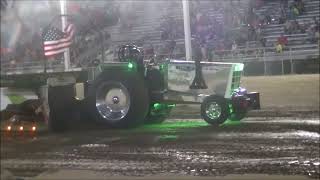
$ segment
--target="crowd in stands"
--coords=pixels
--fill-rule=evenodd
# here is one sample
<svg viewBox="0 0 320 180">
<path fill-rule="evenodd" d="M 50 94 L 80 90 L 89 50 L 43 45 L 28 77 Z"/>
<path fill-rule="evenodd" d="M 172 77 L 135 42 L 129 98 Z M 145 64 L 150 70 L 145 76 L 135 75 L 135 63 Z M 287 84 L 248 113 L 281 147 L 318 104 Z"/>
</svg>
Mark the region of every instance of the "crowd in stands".
<svg viewBox="0 0 320 180">
<path fill-rule="evenodd" d="M 226 50 L 232 50 L 236 52 L 237 47 L 243 45 L 248 41 L 261 41 L 261 45 L 265 45 L 263 37 L 262 27 L 271 22 L 271 18 L 269 14 L 262 18 L 258 17 L 254 12 L 255 9 L 261 7 L 265 2 L 261 0 L 256 1 L 252 1 L 249 3 L 249 7 L 246 13 L 241 13 L 241 9 L 239 8 L 240 1 L 231 1 L 222 5 L 218 3 L 212 2 L 209 8 L 203 8 L 209 4 L 203 4 L 203 1 L 196 0 L 198 1 L 191 1 L 190 7 L 191 25 L 191 29 L 192 37 L 195 39 L 193 48 L 199 51 L 194 53 L 200 58 L 208 60 L 214 55 L 222 56 Z M 176 19 L 171 16 L 163 18 L 161 38 L 163 40 L 169 40 L 184 38 L 183 25 L 183 21 L 180 19 Z M 212 9 L 216 14 L 220 14 L 222 17 L 211 16 L 209 15 L 208 9 Z M 244 34 L 248 34 L 245 37 Z"/>
<path fill-rule="evenodd" d="M 276 16 L 278 13 L 277 7 L 273 7 L 261 14 L 257 14 L 256 11 L 269 1 L 263 0 L 251 0 L 248 4 L 248 9 L 244 9 L 244 13 L 241 13 L 240 5 L 241 1 L 229 1 L 224 5 L 217 5 L 213 2 L 209 5 L 203 1 L 196 0 L 191 2 L 190 7 L 192 37 L 196 40 L 193 49 L 198 49 L 198 52 L 195 52 L 197 59 L 211 60 L 214 55 L 220 57 L 227 53 L 237 54 L 239 47 L 248 47 L 249 42 L 253 41 L 259 43 L 254 46 L 263 48 L 267 46 L 267 41 L 263 29 L 270 24 L 283 24 L 284 31 L 275 43 L 275 51 L 281 53 L 290 45 L 287 36 L 303 33 L 307 33 L 308 35 L 306 42 L 316 43 L 319 39 L 319 19 L 313 18 L 312 22 L 308 23 L 300 23 L 297 19 L 300 15 L 304 15 L 306 13 L 305 2 L 304 0 L 295 0 L 292 2 L 285 0 L 280 1 L 280 17 Z M 170 16 L 163 18 L 161 39 L 166 40 L 170 39 L 171 41 L 175 39 L 183 38 L 183 22 Z M 214 11 L 216 15 L 210 16 L 208 11 L 209 9 Z M 216 17 L 217 13 L 222 15 L 222 20 Z M 258 49 L 255 53 L 260 53 L 260 50 Z M 247 33 L 247 37 L 243 35 Z"/>
<path fill-rule="evenodd" d="M 287 8 L 289 9 L 287 14 L 283 13 L 281 13 L 281 17 L 279 18 L 283 21 L 279 21 L 280 24 L 284 24 L 284 32 L 286 35 L 290 35 L 306 33 L 308 34 L 308 38 L 304 42 L 316 43 L 319 39 L 319 21 L 320 20 L 315 17 L 313 17 L 312 21 L 309 23 L 300 23 L 296 20 L 299 15 L 303 15 L 306 11 L 305 6 L 305 2 L 302 0 L 295 0 L 287 7 L 289 2 L 284 3 L 282 4 L 282 8 L 286 9 Z M 281 53 L 285 48 L 288 43 L 287 36 L 286 38 L 282 33 L 275 46 L 276 46 L 276 52 Z M 286 43 L 284 43 L 284 42 L 285 37 L 286 39 Z"/>
<path fill-rule="evenodd" d="M 307 41 L 311 43 L 316 43 L 318 42 L 319 44 L 320 36 L 319 34 L 320 30 L 320 23 L 319 19 L 314 18 L 313 21 L 314 22 L 310 25 L 309 26 L 306 31 L 308 35 L 308 37 Z"/>
<path fill-rule="evenodd" d="M 270 0 L 255 0 L 241 1 L 237 0 L 221 1 L 208 1 L 194 0 L 190 2 L 190 13 L 193 54 L 199 59 L 211 61 L 216 57 L 223 57 L 226 53 L 235 55 L 240 53 L 243 47 L 249 49 L 249 42 L 258 42 L 255 46 L 263 48 L 267 46 L 267 40 L 264 34 L 264 28 L 270 24 L 283 24 L 284 33 L 280 35 L 274 45 L 276 52 L 281 53 L 289 46 L 288 36 L 301 33 L 307 33 L 308 37 L 305 42 L 316 43 L 319 41 L 319 19 L 313 18 L 311 22 L 307 24 L 300 23 L 297 18 L 307 12 L 304 0 L 295 0 L 291 3 L 287 0 L 280 0 L 280 17 L 275 16 L 277 8 L 269 9 L 261 14 L 256 12 Z M 73 43 L 71 47 L 71 55 L 73 60 L 83 52 L 109 38 L 109 34 L 102 30 L 116 24 L 120 24 L 120 30 L 124 33 L 129 32 L 133 27 L 136 19 L 135 10 L 139 9 L 143 9 L 146 4 L 144 1 L 123 5 L 111 0 L 102 5 L 91 1 L 78 3 L 75 1 L 68 5 L 68 12 L 74 16 L 69 20 L 76 25 L 76 35 Z M 1 61 L 9 61 L 13 66 L 19 62 L 40 61 L 46 58 L 43 54 L 42 30 L 52 18 L 58 14 L 60 8 L 50 15 L 42 15 L 50 18 L 46 20 L 46 24 L 37 24 L 36 18 L 29 18 L 29 20 L 22 20 L 21 15 L 13 9 L 7 10 L 1 3 Z M 159 59 L 166 57 L 172 57 L 174 53 L 180 54 L 184 54 L 184 48 L 178 47 L 176 40 L 184 38 L 183 18 L 174 16 L 169 12 L 165 12 L 160 24 L 161 32 L 160 37 L 162 44 L 161 48 L 157 49 L 150 43 L 146 40 L 140 44 L 144 49 L 145 58 L 150 58 L 157 54 Z M 172 7 L 177 7 L 177 1 L 171 1 L 165 4 Z M 42 16 L 38 14 L 35 16 Z"/>
<path fill-rule="evenodd" d="M 1 13 L 1 62 L 7 61 L 9 60 L 12 65 L 23 62 L 28 61 L 31 59 L 38 59 L 43 56 L 41 36 L 40 34 L 35 32 L 33 34 L 31 29 L 22 21 L 20 17 L 16 15 L 13 11 L 5 15 Z"/>
<path fill-rule="evenodd" d="M 54 12 L 47 14 L 37 14 L 33 16 L 28 16 L 28 18 L 20 17 L 22 16 L 16 8 L 7 8 L 2 6 L 1 13 L 1 63 L 10 63 L 13 68 L 17 63 L 40 62 L 48 58 L 44 57 L 42 32 L 45 27 L 49 25 L 50 21 L 52 26 L 60 28 L 59 20 L 53 21 L 58 15 L 60 10 L 53 6 L 52 8 Z M 120 20 L 120 15 L 118 4 L 110 2 L 109 2 L 103 6 L 99 4 L 95 6 L 88 6 L 88 4 L 74 2 L 68 5 L 68 12 L 71 16 L 67 18 L 69 22 L 74 24 L 76 28 L 76 32 L 70 49 L 71 55 L 71 60 L 74 61 L 79 54 L 85 50 L 90 48 L 102 41 L 102 37 L 107 39 L 111 36 L 102 29 L 115 24 L 117 24 Z M 42 16 L 48 19 L 42 24 L 35 20 L 38 17 Z M 54 57 L 56 59 L 62 59 L 63 55 L 61 54 Z"/>
</svg>

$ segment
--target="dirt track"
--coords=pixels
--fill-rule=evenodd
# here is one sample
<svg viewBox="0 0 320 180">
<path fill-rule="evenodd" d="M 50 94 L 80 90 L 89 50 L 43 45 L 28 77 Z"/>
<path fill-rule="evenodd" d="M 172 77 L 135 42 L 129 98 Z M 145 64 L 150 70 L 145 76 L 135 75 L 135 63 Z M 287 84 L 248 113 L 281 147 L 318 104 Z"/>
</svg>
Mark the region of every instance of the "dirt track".
<svg viewBox="0 0 320 180">
<path fill-rule="evenodd" d="M 319 124 L 319 118 L 300 119 L 286 118 L 249 118 L 240 123 L 230 123 L 218 128 L 213 128 L 201 120 L 169 120 L 160 125 L 147 125 L 133 130 L 90 130 L 74 131 L 63 134 L 40 134 L 33 138 L 25 136 L 9 136 L 2 134 L 1 149 L 1 167 L 8 170 L 16 176 L 33 177 L 45 172 L 62 169 L 83 170 L 91 170 L 95 172 L 99 172 L 101 177 L 120 175 L 125 176 L 148 176 L 152 175 L 161 176 L 216 176 L 232 174 L 249 174 L 300 175 L 316 178 L 320 175 L 319 169 L 320 163 L 319 150 L 320 135 Z"/>
</svg>

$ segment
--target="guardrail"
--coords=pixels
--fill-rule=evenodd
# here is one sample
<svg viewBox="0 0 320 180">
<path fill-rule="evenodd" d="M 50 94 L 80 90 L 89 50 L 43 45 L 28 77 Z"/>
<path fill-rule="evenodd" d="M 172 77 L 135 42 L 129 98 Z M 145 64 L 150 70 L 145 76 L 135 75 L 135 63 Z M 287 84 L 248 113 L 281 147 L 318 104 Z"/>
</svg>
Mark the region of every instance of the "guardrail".
<svg viewBox="0 0 320 180">
<path fill-rule="evenodd" d="M 208 55 L 210 61 L 235 62 L 248 63 L 259 62 L 263 62 L 264 66 L 264 74 L 267 74 L 268 63 L 277 61 L 281 63 L 282 74 L 284 74 L 284 61 L 289 61 L 291 68 L 291 73 L 294 73 L 294 60 L 307 60 L 310 58 L 319 58 L 319 49 L 303 50 L 293 50 L 289 47 L 280 53 L 275 52 L 275 48 L 252 48 L 232 50 L 210 51 Z M 63 71 L 63 60 L 57 61 L 46 61 L 48 62 L 42 61 L 31 62 L 19 63 L 12 64 L 11 62 L 1 62 L 1 74 L 15 74 L 15 72 L 20 72 L 17 74 L 30 73 L 36 73 L 54 71 Z M 182 59 L 185 57 L 185 53 L 178 53 L 173 51 L 172 53 L 156 53 L 155 59 L 159 58 L 163 59 L 167 58 L 172 59 Z M 113 57 L 112 59 L 108 59 L 104 61 L 117 61 L 117 55 L 116 46 L 114 46 Z M 152 58 L 152 55 L 145 54 L 144 59 L 148 59 Z M 153 47 L 156 49 L 159 47 Z M 214 51 L 214 54 L 210 53 Z M 71 66 L 75 68 L 75 65 Z"/>
</svg>

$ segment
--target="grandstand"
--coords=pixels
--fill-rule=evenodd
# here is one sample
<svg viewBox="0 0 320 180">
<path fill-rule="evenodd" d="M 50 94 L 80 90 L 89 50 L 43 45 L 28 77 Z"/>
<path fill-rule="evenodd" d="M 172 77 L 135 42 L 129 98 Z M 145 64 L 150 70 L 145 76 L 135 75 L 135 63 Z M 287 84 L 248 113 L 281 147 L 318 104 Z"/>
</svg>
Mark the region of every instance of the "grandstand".
<svg viewBox="0 0 320 180">
<path fill-rule="evenodd" d="M 106 32 L 110 33 L 110 39 L 102 43 L 98 43 L 92 42 L 85 51 L 81 51 L 75 58 L 78 62 L 75 66 L 88 66 L 93 59 L 104 59 L 108 61 L 117 61 L 117 54 L 116 50 L 119 45 L 127 43 L 135 43 L 141 46 L 148 44 L 153 46 L 156 55 L 161 55 L 161 58 L 174 58 L 185 59 L 184 49 L 183 24 L 182 3 L 179 1 L 153 1 L 151 2 L 143 1 L 136 4 L 135 8 L 131 8 L 130 14 L 123 17 L 130 18 L 130 28 L 124 28 L 121 15 L 118 23 L 98 30 L 92 36 L 97 36 L 92 39 L 106 39 Z M 295 73 L 294 65 L 304 60 L 319 63 L 319 40 L 312 42 L 309 41 L 310 38 L 307 32 L 302 33 L 286 34 L 284 28 L 285 24 L 278 21 L 281 17 L 281 1 L 262 1 L 261 6 L 255 7 L 254 12 L 257 17 L 262 18 L 268 14 L 271 15 L 272 22 L 264 25 L 260 27 L 260 39 L 248 39 L 238 44 L 236 51 L 231 50 L 230 42 L 225 39 L 229 35 L 225 35 L 217 39 L 212 39 L 208 44 L 209 60 L 218 61 L 245 62 L 250 69 L 250 64 L 256 64 L 251 68 L 262 69 L 255 66 L 258 64 L 262 67 L 264 74 L 274 73 L 268 70 L 276 64 L 281 67 L 280 73 L 284 73 L 288 60 L 291 70 L 288 72 Z M 256 0 L 232 1 L 214 1 L 200 0 L 197 9 L 210 18 L 215 19 L 216 23 L 224 24 L 228 13 L 227 8 L 237 12 L 237 16 L 242 17 L 247 17 L 249 6 Z M 320 12 L 318 0 L 303 0 L 305 8 L 305 12 L 294 19 L 299 23 L 305 26 L 312 24 L 315 19 L 319 21 L 319 14 Z M 168 18 L 175 20 L 175 37 L 170 39 L 164 40 L 160 37 L 163 31 L 163 25 Z M 231 28 L 227 25 L 223 25 L 224 31 L 232 32 L 232 36 L 240 36 L 244 34 L 249 34 L 248 29 L 247 22 L 243 21 L 237 26 Z M 275 47 L 278 37 L 284 33 L 288 40 L 288 43 L 282 53 L 277 53 Z M 28 69 L 32 70 L 35 66 L 42 67 L 44 62 L 37 60 L 37 66 L 34 62 L 27 62 L 32 65 L 20 64 L 15 64 L 13 68 Z M 175 41 L 176 45 L 173 52 L 169 53 L 164 50 L 171 40 Z M 192 40 L 193 51 L 194 58 L 196 58 L 197 38 L 193 35 Z M 218 51 L 214 48 L 221 40 L 226 44 L 230 44 L 223 49 Z M 1 61 L 1 65 L 2 69 L 9 70 L 12 65 L 8 62 Z M 286 13 L 290 14 L 290 6 L 284 8 Z M 191 1 L 191 7 L 195 6 L 198 1 Z M 294 3 L 294 0 L 289 0 L 288 5 Z M 81 45 L 82 38 L 76 37 Z M 233 7 L 229 2 L 238 3 Z M 265 44 L 262 46 L 261 39 L 265 40 Z M 121 0 L 120 6 L 126 2 Z"/>
<path fill-rule="evenodd" d="M 161 45 L 159 26 L 159 21 L 161 17 L 160 16 L 151 18 L 147 19 L 144 19 L 144 26 L 138 26 L 134 25 L 133 29 L 129 32 L 124 34 L 119 32 L 119 26 L 115 26 L 110 29 L 112 40 L 115 44 L 126 42 L 134 42 L 143 39 L 147 42 L 152 43 L 154 46 Z M 299 33 L 301 34 L 287 35 L 289 43 L 288 49 L 295 55 L 302 54 L 306 56 L 311 55 L 318 55 L 318 43 L 306 43 L 307 37 L 307 33 Z M 262 30 L 267 42 L 267 47 L 265 48 L 266 56 L 269 56 L 275 54 L 275 49 L 273 47 L 277 40 L 280 35 L 284 33 L 284 24 L 273 23 L 268 25 L 264 26 Z M 303 15 L 297 17 L 297 22 L 305 24 L 310 23 L 314 17 L 319 18 L 319 1 L 315 0 L 306 1 L 306 8 L 307 12 Z M 259 16 L 263 14 L 271 9 L 275 10 L 272 12 L 281 12 L 273 7 L 280 7 L 280 2 L 271 1 L 266 3 L 265 5 L 256 11 Z M 182 5 L 174 8 L 171 16 L 179 20 L 182 20 Z M 216 17 L 218 20 L 222 21 L 223 16 L 220 12 L 213 9 L 207 8 L 206 11 L 208 15 Z M 257 47 L 258 42 L 254 41 L 248 41 L 248 47 Z M 184 46 L 184 39 L 175 39 L 178 45 Z M 145 18 L 144 12 L 139 11 L 141 12 L 137 12 L 137 17 Z M 276 18 L 280 16 L 280 14 L 273 14 L 273 18 Z M 243 14 L 246 8 L 241 8 L 240 10 Z M 247 5 L 247 3 L 243 3 L 242 6 Z M 294 56 L 294 58 L 300 58 L 302 57 Z M 283 55 L 287 56 L 287 52 Z M 226 56 L 225 60 L 228 60 Z M 206 3 L 211 3 L 207 1 Z M 137 22 L 138 24 L 142 22 Z"/>
<path fill-rule="evenodd" d="M 238 46 L 238 53 L 236 55 L 232 53 L 230 49 L 225 51 L 224 56 L 212 60 L 219 61 L 238 61 L 247 63 L 260 61 L 259 62 L 268 61 L 269 64 L 275 61 L 283 61 L 290 60 L 291 65 L 294 60 L 300 60 L 319 59 L 319 43 L 317 42 L 312 43 L 308 42 L 308 33 L 289 34 L 285 34 L 284 30 L 284 23 L 280 24 L 278 20 L 281 15 L 280 7 L 281 1 L 266 1 L 260 8 L 255 11 L 258 16 L 262 16 L 267 13 L 271 13 L 272 15 L 273 22 L 262 27 L 262 34 L 266 41 L 266 47 L 262 47 L 258 41 L 247 41 L 246 45 Z M 135 29 L 128 34 L 128 38 L 117 38 L 122 35 L 115 33 L 120 31 L 115 26 L 111 31 L 111 38 L 114 34 L 113 42 L 116 44 L 126 42 L 135 42 L 139 41 L 139 38 L 144 39 L 144 42 L 153 44 L 154 48 L 161 47 L 162 42 L 160 37 L 159 24 L 159 17 L 153 19 L 149 18 L 144 25 Z M 320 12 L 318 0 L 305 0 L 305 6 L 306 12 L 296 18 L 299 24 L 303 24 L 306 25 L 312 23 L 314 17 L 319 21 L 319 14 Z M 202 5 L 201 10 L 207 13 L 208 16 L 214 17 L 219 21 L 223 21 L 223 10 L 212 7 L 212 1 L 201 1 Z M 278 37 L 284 33 L 288 39 L 288 45 L 285 50 L 285 51 L 280 54 L 276 52 L 275 45 Z M 169 15 L 179 21 L 182 21 L 182 6 L 180 5 L 170 9 L 171 14 Z M 249 5 L 249 1 L 241 1 L 238 10 L 243 16 L 246 12 L 247 6 Z M 177 47 L 184 46 L 184 39 L 175 39 Z M 218 5 L 227 6 L 229 2 L 222 2 Z M 136 12 L 143 17 L 144 12 Z M 289 7 L 286 7 L 286 13 L 290 11 Z M 141 37 L 141 35 L 145 35 L 147 33 L 147 38 Z M 288 2 L 289 4 L 293 3 L 293 0 Z M 268 66 L 266 62 L 264 66 Z M 293 68 L 290 72 L 294 72 Z M 263 72 L 266 74 L 269 72 Z"/>
</svg>

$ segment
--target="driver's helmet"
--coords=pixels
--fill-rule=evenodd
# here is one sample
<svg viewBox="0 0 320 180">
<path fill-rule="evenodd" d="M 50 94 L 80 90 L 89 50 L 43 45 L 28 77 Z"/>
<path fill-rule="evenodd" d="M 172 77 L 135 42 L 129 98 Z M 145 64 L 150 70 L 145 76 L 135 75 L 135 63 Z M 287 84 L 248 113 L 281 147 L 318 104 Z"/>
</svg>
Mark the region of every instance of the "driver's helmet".
<svg viewBox="0 0 320 180">
<path fill-rule="evenodd" d="M 134 61 L 138 63 L 143 61 L 143 54 L 142 50 L 141 50 L 135 45 L 125 45 L 121 46 L 118 53 L 119 59 L 122 62 Z"/>
</svg>

